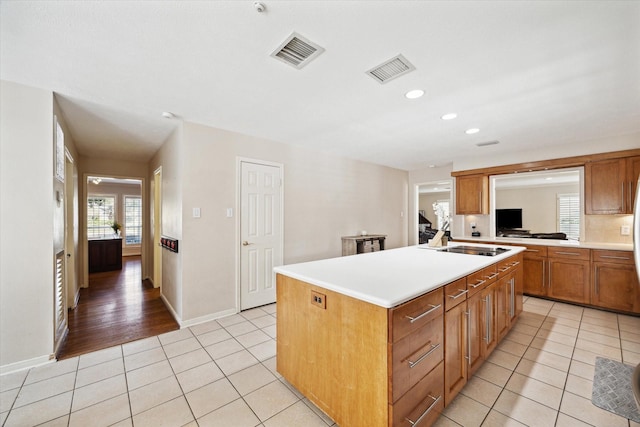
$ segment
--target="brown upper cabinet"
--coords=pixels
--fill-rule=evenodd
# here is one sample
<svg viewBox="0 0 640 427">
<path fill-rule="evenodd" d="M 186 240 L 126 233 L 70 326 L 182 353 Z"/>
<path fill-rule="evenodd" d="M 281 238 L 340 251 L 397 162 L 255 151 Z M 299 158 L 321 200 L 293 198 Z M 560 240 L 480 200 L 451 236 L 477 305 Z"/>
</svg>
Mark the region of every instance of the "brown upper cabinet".
<svg viewBox="0 0 640 427">
<path fill-rule="evenodd" d="M 468 176 L 460 176 L 456 177 L 456 214 L 461 215 L 487 215 L 489 212 L 489 180 L 487 175 L 470 175 Z"/>
<path fill-rule="evenodd" d="M 586 163 L 585 168 L 585 214 L 633 214 L 633 203 L 635 195 L 635 188 L 640 170 L 640 156 L 626 158 L 610 159 Z"/>
</svg>

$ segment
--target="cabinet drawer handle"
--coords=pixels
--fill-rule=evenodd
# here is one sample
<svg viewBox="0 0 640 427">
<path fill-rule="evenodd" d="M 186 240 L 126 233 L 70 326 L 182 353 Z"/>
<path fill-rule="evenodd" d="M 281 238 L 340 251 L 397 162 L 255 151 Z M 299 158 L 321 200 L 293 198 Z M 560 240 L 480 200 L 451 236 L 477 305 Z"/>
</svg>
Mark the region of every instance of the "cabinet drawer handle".
<svg viewBox="0 0 640 427">
<path fill-rule="evenodd" d="M 431 349 L 417 359 L 415 362 L 407 359 L 408 364 L 410 369 L 414 367 L 420 363 L 431 354 L 440 347 L 440 343 L 437 344 L 433 345 L 431 345 Z"/>
<path fill-rule="evenodd" d="M 422 318 L 439 309 L 442 305 L 442 304 L 435 305 L 429 304 L 432 308 L 421 314 L 416 317 L 406 316 L 405 317 L 410 320 L 410 323 L 413 323 L 418 320 Z"/>
<path fill-rule="evenodd" d="M 511 263 L 510 266 L 513 267 L 519 265 L 520 263 L 519 261 L 515 261 Z"/>
<path fill-rule="evenodd" d="M 525 252 L 539 252 L 539 250 L 530 249 L 526 249 Z"/>
<path fill-rule="evenodd" d="M 469 291 L 467 290 L 459 289 L 460 292 L 458 294 L 454 295 L 449 295 L 448 294 L 449 298 L 455 299 L 454 300 L 467 293 Z"/>
<path fill-rule="evenodd" d="M 423 419 L 435 406 L 440 400 L 442 396 L 441 395 L 437 397 L 437 398 L 431 395 L 428 395 L 429 398 L 433 399 L 433 403 L 427 408 L 425 412 L 424 411 L 416 421 L 412 421 L 411 419 L 407 418 L 404 419 L 409 422 L 412 426 L 414 426 L 420 423 Z"/>
<path fill-rule="evenodd" d="M 631 258 L 619 256 L 614 256 L 602 255 L 601 258 L 614 259 L 626 260 L 630 260 Z"/>
<path fill-rule="evenodd" d="M 558 251 L 560 252 L 556 252 L 556 254 L 563 255 L 568 255 L 577 256 L 581 255 L 580 253 L 576 253 L 566 252 Z"/>
<path fill-rule="evenodd" d="M 495 273 L 489 276 L 485 276 L 486 279 L 489 280 L 490 280 L 498 276 L 499 274 L 497 273 Z"/>
<path fill-rule="evenodd" d="M 505 266 L 504 268 L 499 269 L 500 272 L 504 272 L 510 269 L 512 267 L 508 265 L 509 266 Z"/>
<path fill-rule="evenodd" d="M 477 283 L 475 284 L 471 284 L 470 286 L 474 288 L 474 289 L 480 286 L 486 282 L 486 280 L 478 279 Z"/>
</svg>

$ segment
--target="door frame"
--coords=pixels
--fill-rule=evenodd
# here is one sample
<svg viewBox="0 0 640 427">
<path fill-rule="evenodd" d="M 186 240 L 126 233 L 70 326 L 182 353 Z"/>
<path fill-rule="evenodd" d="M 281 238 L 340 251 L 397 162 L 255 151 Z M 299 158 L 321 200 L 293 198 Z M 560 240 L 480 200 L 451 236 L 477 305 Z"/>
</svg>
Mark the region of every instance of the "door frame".
<svg viewBox="0 0 640 427">
<path fill-rule="evenodd" d="M 159 166 L 153 173 L 153 178 L 151 182 L 154 191 L 150 191 L 153 202 L 152 206 L 153 210 L 153 231 L 154 235 L 153 240 L 153 252 L 151 255 L 153 258 L 153 278 L 152 280 L 154 288 L 161 288 L 162 284 L 162 248 L 160 247 L 160 243 L 162 228 L 162 166 Z"/>
<path fill-rule="evenodd" d="M 285 183 L 284 174 L 284 164 L 276 162 L 237 156 L 236 159 L 236 191 L 235 214 L 235 244 L 236 282 L 236 313 L 241 312 L 241 241 L 241 220 L 242 216 L 241 207 L 242 181 L 242 163 L 250 163 L 279 168 L 281 181 L 280 190 L 280 243 L 280 256 L 284 263 L 284 187 Z"/>
<path fill-rule="evenodd" d="M 73 157 L 65 146 L 65 215 L 65 283 L 66 289 L 67 309 L 75 309 L 78 303 L 80 287 L 78 284 L 78 264 L 77 254 L 79 246 L 79 238 L 80 234 L 77 228 L 80 227 L 78 199 L 74 197 L 78 193 L 78 186 L 77 173 L 74 180 L 75 164 Z"/>
</svg>

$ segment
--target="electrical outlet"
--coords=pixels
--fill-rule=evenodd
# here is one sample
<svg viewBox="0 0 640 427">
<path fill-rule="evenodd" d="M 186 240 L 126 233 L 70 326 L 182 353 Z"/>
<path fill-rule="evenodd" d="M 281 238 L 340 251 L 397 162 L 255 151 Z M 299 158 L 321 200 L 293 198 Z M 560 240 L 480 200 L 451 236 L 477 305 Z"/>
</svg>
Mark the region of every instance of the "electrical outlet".
<svg viewBox="0 0 640 427">
<path fill-rule="evenodd" d="M 326 309 L 326 295 L 315 291 L 311 291 L 311 304 L 323 309 Z"/>
<path fill-rule="evenodd" d="M 628 225 L 622 225 L 620 229 L 620 234 L 624 236 L 626 236 L 630 235 L 630 226 Z"/>
</svg>

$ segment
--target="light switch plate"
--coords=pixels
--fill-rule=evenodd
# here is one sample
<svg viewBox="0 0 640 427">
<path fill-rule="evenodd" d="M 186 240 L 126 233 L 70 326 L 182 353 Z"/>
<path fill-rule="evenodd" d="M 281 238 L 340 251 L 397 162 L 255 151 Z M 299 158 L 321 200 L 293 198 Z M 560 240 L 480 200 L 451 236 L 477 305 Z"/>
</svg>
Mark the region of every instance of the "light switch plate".
<svg viewBox="0 0 640 427">
<path fill-rule="evenodd" d="M 193 218 L 200 218 L 201 216 L 201 209 L 199 208 L 193 208 Z"/>
<path fill-rule="evenodd" d="M 226 211 L 226 217 L 230 218 L 233 217 L 233 208 L 227 208 Z"/>
<path fill-rule="evenodd" d="M 620 233 L 621 235 L 626 236 L 630 235 L 630 226 L 626 225 L 622 225 L 624 226 L 621 226 Z"/>
</svg>

